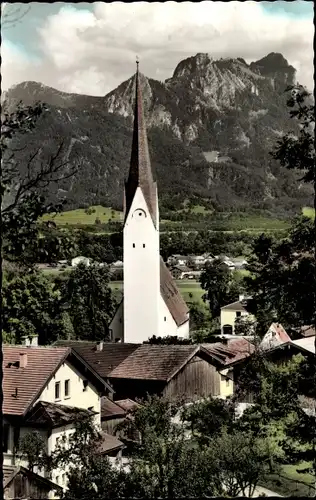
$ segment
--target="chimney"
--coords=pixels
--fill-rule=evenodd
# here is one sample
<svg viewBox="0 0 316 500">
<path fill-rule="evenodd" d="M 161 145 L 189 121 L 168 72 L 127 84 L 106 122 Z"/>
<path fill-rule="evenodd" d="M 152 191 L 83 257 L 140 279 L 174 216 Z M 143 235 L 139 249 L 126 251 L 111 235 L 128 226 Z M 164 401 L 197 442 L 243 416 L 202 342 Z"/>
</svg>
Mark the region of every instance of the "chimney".
<svg viewBox="0 0 316 500">
<path fill-rule="evenodd" d="M 242 302 L 245 298 L 245 296 L 243 295 L 239 295 L 239 302 Z"/>
<path fill-rule="evenodd" d="M 36 334 L 34 335 L 24 336 L 22 337 L 23 343 L 25 346 L 29 347 L 33 347 L 38 346 L 38 335 Z"/>
<path fill-rule="evenodd" d="M 102 351 L 103 349 L 104 342 L 102 341 L 101 341 L 97 344 L 96 349 L 98 351 Z"/>
<path fill-rule="evenodd" d="M 27 364 L 27 353 L 20 353 L 19 367 L 22 368 L 26 368 Z"/>
</svg>

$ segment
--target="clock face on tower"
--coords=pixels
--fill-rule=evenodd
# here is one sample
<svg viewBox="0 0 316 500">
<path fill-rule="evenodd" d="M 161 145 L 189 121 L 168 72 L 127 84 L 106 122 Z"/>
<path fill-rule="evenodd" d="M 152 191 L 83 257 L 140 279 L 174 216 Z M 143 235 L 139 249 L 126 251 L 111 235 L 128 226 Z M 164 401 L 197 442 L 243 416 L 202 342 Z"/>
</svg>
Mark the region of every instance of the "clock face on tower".
<svg viewBox="0 0 316 500">
<path fill-rule="evenodd" d="M 137 220 L 140 221 L 147 217 L 145 210 L 138 208 L 133 213 L 132 217 Z"/>
</svg>

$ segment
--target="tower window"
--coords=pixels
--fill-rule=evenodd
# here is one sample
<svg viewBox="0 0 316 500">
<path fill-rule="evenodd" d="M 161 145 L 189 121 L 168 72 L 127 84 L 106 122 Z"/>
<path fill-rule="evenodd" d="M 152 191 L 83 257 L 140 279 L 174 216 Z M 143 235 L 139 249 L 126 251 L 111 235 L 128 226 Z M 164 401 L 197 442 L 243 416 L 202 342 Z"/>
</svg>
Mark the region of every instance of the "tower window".
<svg viewBox="0 0 316 500">
<path fill-rule="evenodd" d="M 164 321 L 166 321 L 166 317 L 164 317 Z"/>
<path fill-rule="evenodd" d="M 133 243 L 133 248 L 135 248 L 135 243 Z"/>
<path fill-rule="evenodd" d="M 145 244 L 143 242 L 143 248 L 145 248 Z"/>
</svg>

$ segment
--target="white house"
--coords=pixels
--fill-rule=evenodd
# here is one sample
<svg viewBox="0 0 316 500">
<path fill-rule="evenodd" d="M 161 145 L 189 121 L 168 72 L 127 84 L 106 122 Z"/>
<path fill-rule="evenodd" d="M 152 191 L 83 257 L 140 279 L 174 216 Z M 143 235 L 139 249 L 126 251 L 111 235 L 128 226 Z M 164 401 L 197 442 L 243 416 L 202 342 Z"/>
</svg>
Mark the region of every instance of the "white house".
<svg viewBox="0 0 316 500">
<path fill-rule="evenodd" d="M 19 454 L 18 444 L 21 437 L 32 430 L 36 430 L 41 433 L 46 443 L 48 455 L 53 451 L 57 443 L 65 434 L 68 439 L 75 429 L 74 423 L 80 412 L 92 416 L 97 427 L 101 430 L 101 397 L 113 393 L 112 388 L 74 351 L 68 347 L 39 347 L 35 345 L 24 346 L 20 345 L 3 345 L 3 404 L 2 408 L 3 416 L 3 465 L 8 466 L 27 466 L 27 462 Z M 62 487 L 66 486 L 66 471 L 54 470 L 51 477 L 52 481 Z M 38 474 L 46 476 L 45 471 L 35 470 Z"/>
<path fill-rule="evenodd" d="M 110 325 L 112 340 L 119 340 L 130 343 L 142 342 L 153 336 L 162 337 L 173 335 L 180 337 L 189 337 L 189 310 L 163 260 L 160 256 L 159 217 L 158 194 L 157 185 L 152 172 L 149 155 L 141 89 L 141 76 L 137 69 L 134 82 L 135 92 L 134 126 L 130 166 L 128 178 L 125 184 L 123 243 L 123 255 L 124 277 L 123 298 Z"/>
</svg>

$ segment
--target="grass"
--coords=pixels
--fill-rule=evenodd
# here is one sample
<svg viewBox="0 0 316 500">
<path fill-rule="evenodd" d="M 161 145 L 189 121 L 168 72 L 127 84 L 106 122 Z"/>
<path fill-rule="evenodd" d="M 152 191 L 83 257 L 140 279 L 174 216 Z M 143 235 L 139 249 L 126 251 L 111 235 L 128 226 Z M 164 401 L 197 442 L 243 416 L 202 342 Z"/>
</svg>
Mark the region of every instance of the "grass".
<svg viewBox="0 0 316 500">
<path fill-rule="evenodd" d="M 307 217 L 314 218 L 315 218 L 315 209 L 311 207 L 303 207 L 302 210 L 303 215 Z"/>
<path fill-rule="evenodd" d="M 182 296 L 187 303 L 192 302 L 199 302 L 203 304 L 202 296 L 204 292 L 200 286 L 199 282 L 193 281 L 177 280 L 176 282 L 179 290 Z M 112 281 L 110 284 L 114 296 L 118 301 L 121 297 L 123 292 L 123 281 Z"/>
<path fill-rule="evenodd" d="M 312 497 L 314 492 L 312 487 L 314 483 L 315 479 L 311 474 L 299 474 L 296 469 L 304 469 L 312 465 L 310 463 L 304 462 L 299 465 L 283 465 L 281 469 L 280 476 L 275 474 L 271 474 L 264 483 L 260 485 L 268 488 L 275 492 L 285 496 L 305 496 Z"/>
<path fill-rule="evenodd" d="M 79 209 L 63 212 L 59 214 L 55 215 L 50 214 L 42 216 L 42 221 L 54 220 L 57 225 L 68 225 L 73 226 L 81 224 L 84 225 L 94 225 L 97 217 L 102 224 L 108 223 L 110 219 L 114 222 L 121 221 L 121 216 L 122 212 L 117 211 L 97 205 L 97 206 L 88 207 L 89 213 L 86 212 L 86 209 Z M 90 213 L 91 210 L 94 213 Z"/>
</svg>

